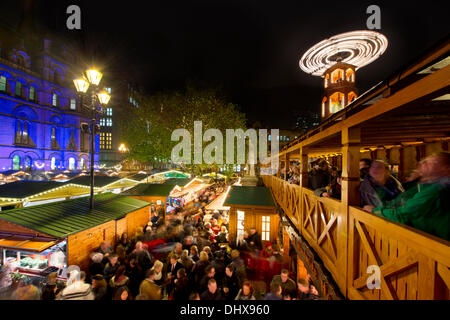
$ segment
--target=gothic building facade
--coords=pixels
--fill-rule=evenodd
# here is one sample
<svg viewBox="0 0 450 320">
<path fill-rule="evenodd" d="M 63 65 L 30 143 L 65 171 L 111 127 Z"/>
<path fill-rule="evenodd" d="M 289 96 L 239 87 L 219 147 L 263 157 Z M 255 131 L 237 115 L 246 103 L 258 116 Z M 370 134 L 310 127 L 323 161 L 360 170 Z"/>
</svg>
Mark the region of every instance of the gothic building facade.
<svg viewBox="0 0 450 320">
<path fill-rule="evenodd" d="M 34 34 L 20 33 L 6 27 L 0 27 L 0 171 L 15 170 L 73 170 L 89 168 L 89 133 L 81 131 L 81 123 L 89 123 L 89 111 L 83 108 L 80 100 L 76 93 L 72 80 L 79 70 L 74 71 L 76 64 L 72 54 L 62 45 L 46 37 L 40 37 Z M 96 136 L 95 142 L 96 150 L 94 167 L 98 165 L 99 136 Z"/>
</svg>

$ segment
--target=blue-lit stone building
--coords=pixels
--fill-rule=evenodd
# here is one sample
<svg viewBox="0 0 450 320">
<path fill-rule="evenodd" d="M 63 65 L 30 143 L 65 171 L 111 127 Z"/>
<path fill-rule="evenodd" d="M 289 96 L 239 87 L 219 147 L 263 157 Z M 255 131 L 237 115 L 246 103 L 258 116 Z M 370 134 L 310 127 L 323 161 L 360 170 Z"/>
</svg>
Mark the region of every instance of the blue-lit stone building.
<svg viewBox="0 0 450 320">
<path fill-rule="evenodd" d="M 80 127 L 81 123 L 89 123 L 88 111 L 82 107 L 72 82 L 74 76 L 79 72 L 74 59 L 64 46 L 46 37 L 42 37 L 28 33 L 21 33 L 15 30 L 0 26 L 0 171 L 24 169 L 25 170 L 74 170 L 84 168 L 89 168 L 89 133 L 81 132 Z M 94 167 L 98 165 L 99 138 L 97 134 L 95 141 L 96 150 Z"/>
</svg>

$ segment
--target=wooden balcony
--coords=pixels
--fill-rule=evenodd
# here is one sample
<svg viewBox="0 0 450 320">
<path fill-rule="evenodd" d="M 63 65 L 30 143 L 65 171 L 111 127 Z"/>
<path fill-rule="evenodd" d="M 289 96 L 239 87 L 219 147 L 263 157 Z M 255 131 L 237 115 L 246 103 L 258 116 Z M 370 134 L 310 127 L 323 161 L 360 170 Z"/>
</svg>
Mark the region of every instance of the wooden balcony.
<svg viewBox="0 0 450 320">
<path fill-rule="evenodd" d="M 275 199 L 303 237 L 319 256 L 347 299 L 386 300 L 397 300 L 450 299 L 450 243 L 446 241 L 364 211 L 357 207 L 346 206 L 340 201 L 334 199 L 315 196 L 312 190 L 289 184 L 277 177 L 263 176 L 264 184 L 271 189 Z M 367 269 L 371 264 L 380 267 L 381 274 L 380 281 L 381 289 L 368 289 L 367 280 L 374 272 Z"/>
</svg>

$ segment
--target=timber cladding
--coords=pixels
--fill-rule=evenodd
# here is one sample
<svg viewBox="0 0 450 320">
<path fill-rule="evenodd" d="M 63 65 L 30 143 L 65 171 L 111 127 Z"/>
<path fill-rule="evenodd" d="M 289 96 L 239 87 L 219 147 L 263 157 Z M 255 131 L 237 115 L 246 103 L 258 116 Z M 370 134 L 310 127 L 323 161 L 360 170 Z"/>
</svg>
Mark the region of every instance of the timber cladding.
<svg viewBox="0 0 450 320">
<path fill-rule="evenodd" d="M 237 211 L 244 211 L 244 230 L 249 232 L 250 228 L 255 227 L 260 236 L 262 236 L 262 216 L 270 217 L 270 236 L 269 241 L 274 243 L 278 235 L 279 216 L 274 207 L 270 208 L 257 207 L 245 206 L 231 206 L 229 214 L 229 242 L 236 240 L 237 228 Z"/>
<path fill-rule="evenodd" d="M 87 270 L 89 265 L 90 260 L 89 256 L 94 250 L 98 248 L 103 241 L 110 241 L 112 245 L 114 244 L 116 224 L 114 220 L 105 223 L 69 236 L 67 241 L 68 261 L 68 265 L 78 265 L 83 270 Z"/>
<path fill-rule="evenodd" d="M 128 214 L 123 218 L 117 220 L 113 220 L 105 223 L 69 236 L 68 239 L 68 265 L 78 265 L 83 270 L 87 270 L 90 262 L 90 255 L 94 250 L 98 248 L 103 241 L 109 241 L 114 248 L 116 240 L 121 236 L 123 232 L 127 232 L 130 236 L 134 236 L 138 228 L 142 228 L 149 222 L 149 206 L 139 209 Z"/>
</svg>

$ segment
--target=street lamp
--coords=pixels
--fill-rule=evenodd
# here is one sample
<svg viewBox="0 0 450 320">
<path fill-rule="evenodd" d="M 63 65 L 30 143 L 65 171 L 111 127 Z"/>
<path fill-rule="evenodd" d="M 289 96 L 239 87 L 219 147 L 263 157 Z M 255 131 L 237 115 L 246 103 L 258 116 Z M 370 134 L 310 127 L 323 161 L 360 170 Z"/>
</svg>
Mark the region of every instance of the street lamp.
<svg viewBox="0 0 450 320">
<path fill-rule="evenodd" d="M 96 124 L 96 116 L 97 112 L 104 113 L 104 110 L 110 99 L 110 95 L 105 90 L 99 91 L 98 86 L 102 78 L 103 74 L 95 69 L 90 69 L 85 71 L 85 75 L 74 80 L 74 85 L 80 96 L 91 96 L 91 103 L 90 105 L 82 103 L 82 106 L 91 110 L 90 136 L 91 140 L 90 147 L 91 156 L 90 163 L 90 209 L 93 209 L 94 203 L 94 164 L 95 144 Z M 101 106 L 101 112 L 97 108 L 96 101 Z"/>
</svg>

